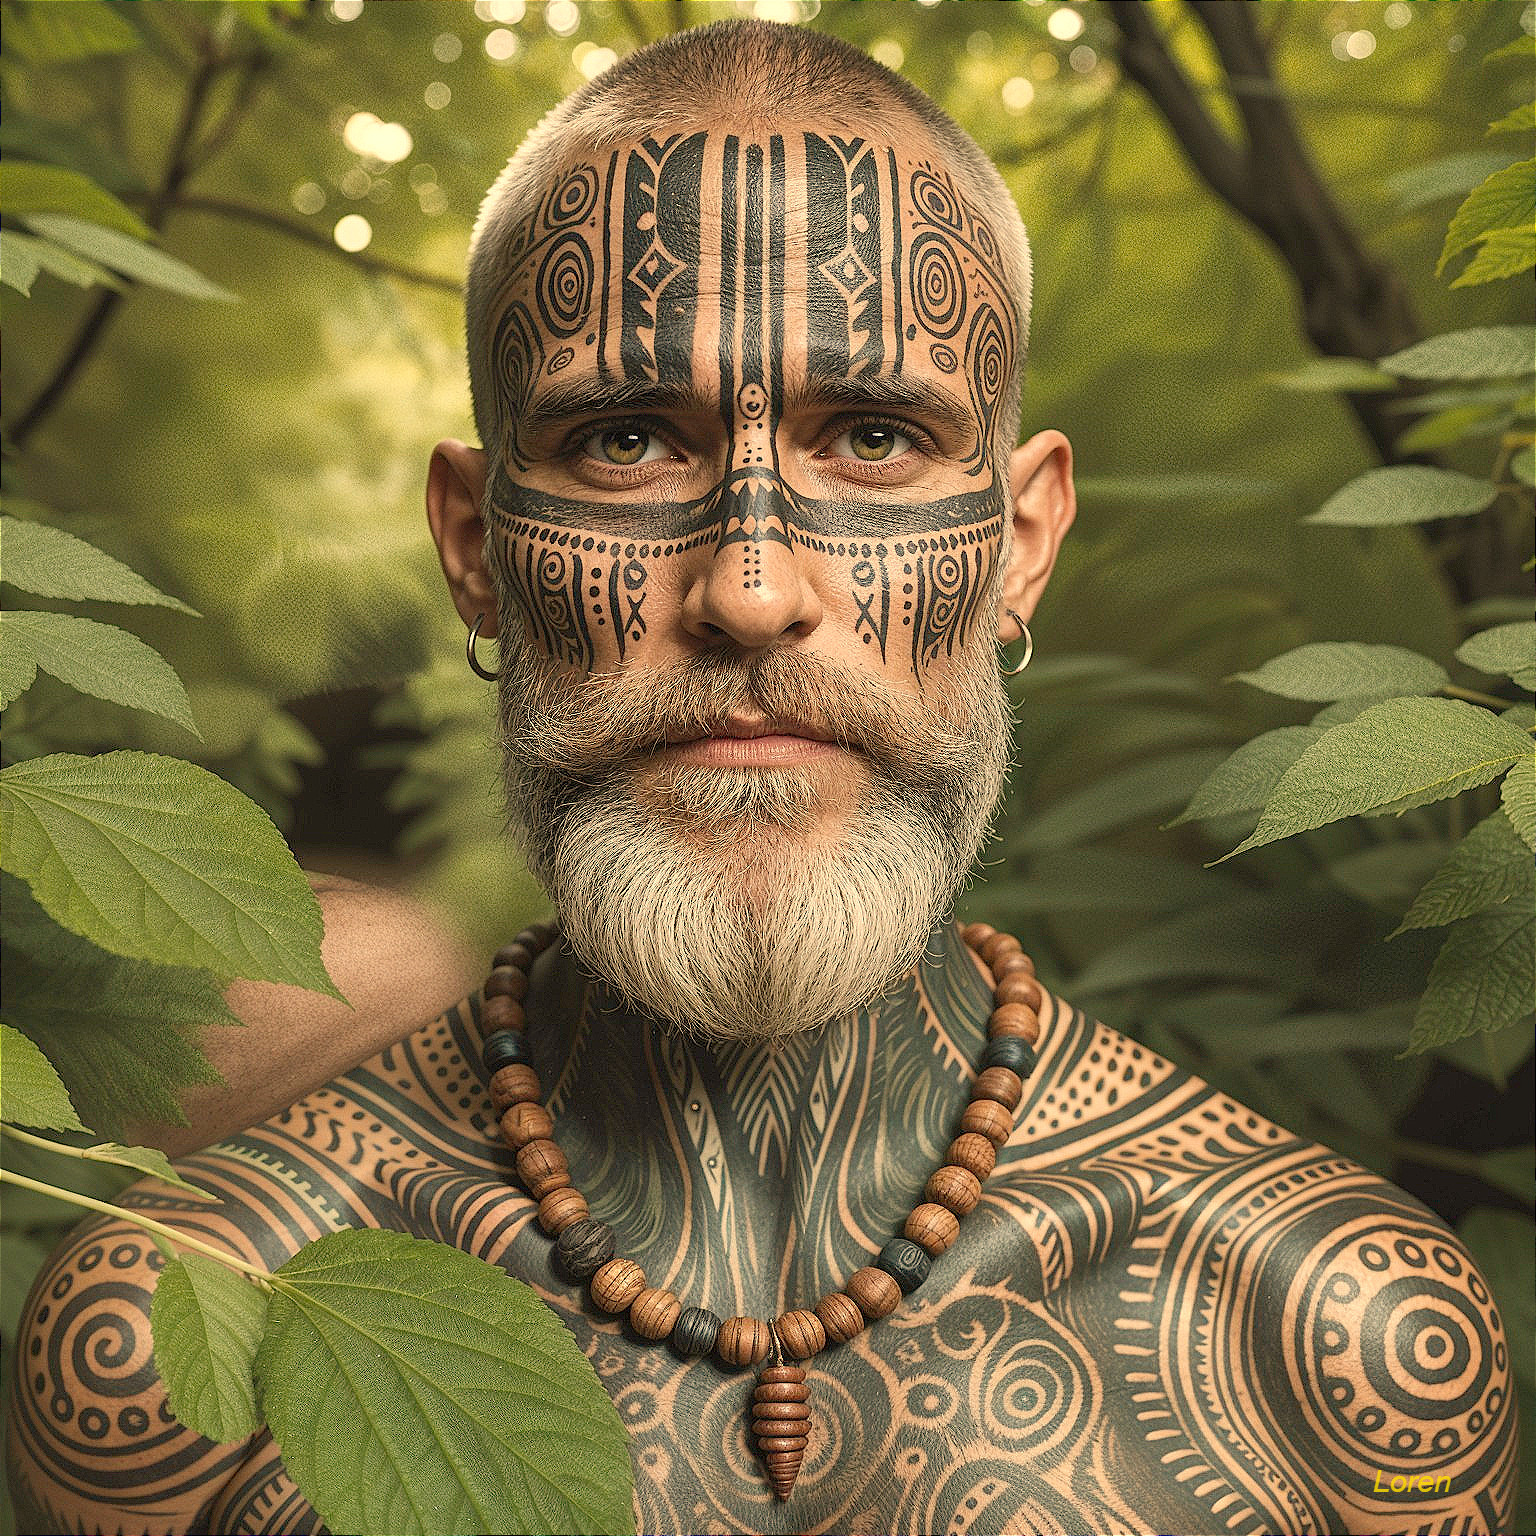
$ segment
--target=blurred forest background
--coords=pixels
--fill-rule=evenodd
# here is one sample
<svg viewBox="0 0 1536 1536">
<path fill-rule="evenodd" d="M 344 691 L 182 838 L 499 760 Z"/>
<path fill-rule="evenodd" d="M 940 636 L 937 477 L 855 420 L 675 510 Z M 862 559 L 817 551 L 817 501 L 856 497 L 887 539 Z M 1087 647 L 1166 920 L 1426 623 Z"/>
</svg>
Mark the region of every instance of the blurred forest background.
<svg viewBox="0 0 1536 1536">
<path fill-rule="evenodd" d="M 1492 787 L 1400 816 L 1339 822 L 1208 869 L 1253 826 L 1255 814 L 1166 827 L 1219 762 L 1256 735 L 1315 715 L 1317 709 L 1229 679 L 1307 641 L 1400 645 L 1446 665 L 1470 632 L 1530 617 L 1528 512 L 1363 528 L 1304 523 L 1334 492 L 1374 465 L 1417 461 L 1498 479 L 1525 383 L 1400 390 L 1363 363 L 1316 367 L 1318 357 L 1381 358 L 1433 333 L 1530 320 L 1526 280 L 1454 288 L 1435 272 L 1448 221 L 1471 188 L 1530 152 L 1530 134 L 1488 137 L 1488 123 L 1531 101 L 1533 7 L 1513 0 L 1312 0 L 1254 6 L 1260 50 L 1244 62 L 1180 3 L 622 3 L 506 0 L 257 4 L 8 4 L 2 84 L 6 157 L 77 169 L 138 213 L 171 252 L 230 296 L 79 286 L 45 270 L 26 299 L 6 291 L 6 512 L 93 541 L 199 611 L 106 609 L 175 664 L 203 736 L 40 679 L 6 717 L 6 761 L 127 746 L 200 761 L 264 805 L 306 866 L 407 887 L 437 903 L 487 951 L 540 910 L 539 896 L 501 837 L 490 742 L 491 690 L 470 676 L 421 510 L 426 458 L 440 436 L 472 437 L 457 290 L 479 195 L 547 107 L 633 48 L 676 27 L 749 12 L 837 32 L 903 73 L 955 116 L 1002 168 L 1031 231 L 1037 272 L 1024 431 L 1061 427 L 1078 450 L 1081 516 L 1033 626 L 1038 659 L 1019 681 L 1019 757 L 1003 818 L 964 912 L 1017 931 L 1052 987 L 1282 1120 L 1404 1183 L 1461 1228 L 1490 1270 L 1531 1380 L 1531 1020 L 1402 1055 L 1442 931 L 1387 936 L 1455 839 L 1499 802 Z"/>
</svg>

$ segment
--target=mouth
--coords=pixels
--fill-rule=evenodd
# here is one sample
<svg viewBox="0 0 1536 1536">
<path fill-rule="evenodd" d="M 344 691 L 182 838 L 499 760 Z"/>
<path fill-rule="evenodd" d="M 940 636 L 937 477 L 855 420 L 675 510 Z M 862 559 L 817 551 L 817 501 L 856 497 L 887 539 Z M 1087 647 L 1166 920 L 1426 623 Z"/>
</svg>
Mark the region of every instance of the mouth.
<svg viewBox="0 0 1536 1536">
<path fill-rule="evenodd" d="M 669 737 L 663 752 L 675 762 L 698 765 L 767 767 L 795 765 L 843 751 L 823 730 L 807 722 L 761 716 L 734 715 L 716 725 L 707 734 Z"/>
</svg>

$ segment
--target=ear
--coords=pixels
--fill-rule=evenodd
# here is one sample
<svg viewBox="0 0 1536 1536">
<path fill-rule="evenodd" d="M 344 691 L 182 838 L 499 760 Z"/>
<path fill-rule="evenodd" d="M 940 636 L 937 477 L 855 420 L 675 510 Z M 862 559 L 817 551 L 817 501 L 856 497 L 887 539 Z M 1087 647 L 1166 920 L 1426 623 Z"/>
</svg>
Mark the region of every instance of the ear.
<svg viewBox="0 0 1536 1536">
<path fill-rule="evenodd" d="M 1009 488 L 1012 511 L 1012 548 L 1004 580 L 999 625 L 999 642 L 1017 638 L 1006 610 L 1011 609 L 1026 621 L 1031 617 L 1050 576 L 1062 540 L 1075 518 L 1076 505 L 1072 474 L 1072 448 L 1065 436 L 1055 429 L 1040 432 L 1014 450 L 1009 464 Z"/>
<path fill-rule="evenodd" d="M 454 440 L 443 440 L 432 453 L 426 490 L 426 505 L 429 524 L 456 609 L 469 627 L 479 615 L 485 615 L 480 632 L 488 638 L 497 634 L 497 601 L 484 561 L 485 530 L 482 515 L 486 475 L 485 451 Z"/>
</svg>

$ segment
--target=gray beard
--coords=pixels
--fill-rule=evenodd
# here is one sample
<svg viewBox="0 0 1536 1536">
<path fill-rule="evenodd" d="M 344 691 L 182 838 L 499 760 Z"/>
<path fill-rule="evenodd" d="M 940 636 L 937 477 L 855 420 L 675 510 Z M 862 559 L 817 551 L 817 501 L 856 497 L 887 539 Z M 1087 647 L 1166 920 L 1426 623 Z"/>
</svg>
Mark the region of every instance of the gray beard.
<svg viewBox="0 0 1536 1536">
<path fill-rule="evenodd" d="M 655 678 L 573 680 L 519 637 L 514 613 L 503 603 L 500 713 L 509 826 L 555 906 L 566 938 L 579 961 L 643 1014 L 708 1041 L 774 1040 L 819 1027 L 871 1004 L 917 964 L 935 927 L 946 919 L 987 834 L 1011 756 L 1011 711 L 988 645 L 965 659 L 940 713 L 794 651 L 776 651 L 747 662 L 724 652 L 697 656 Z M 861 752 L 865 781 L 841 828 L 814 837 L 822 779 L 813 768 L 736 769 L 685 765 L 654 775 L 654 791 L 643 791 L 640 771 L 664 724 L 718 722 L 732 706 L 751 702 L 770 714 L 813 720 Z"/>
</svg>

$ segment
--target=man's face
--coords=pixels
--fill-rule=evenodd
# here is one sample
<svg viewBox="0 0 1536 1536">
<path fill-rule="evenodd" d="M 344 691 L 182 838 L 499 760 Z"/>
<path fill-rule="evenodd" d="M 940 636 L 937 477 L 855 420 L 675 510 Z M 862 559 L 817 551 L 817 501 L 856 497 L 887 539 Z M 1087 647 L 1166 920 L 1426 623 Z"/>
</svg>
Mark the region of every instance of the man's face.
<svg viewBox="0 0 1536 1536">
<path fill-rule="evenodd" d="M 747 133 L 724 125 L 642 140 L 566 165 L 509 252 L 509 277 L 492 310 L 490 343 L 499 425 L 488 447 L 486 522 L 501 578 L 502 711 L 514 816 L 580 950 L 570 908 L 598 903 L 601 869 L 622 855 L 594 827 L 649 839 L 652 853 L 747 894 L 731 918 L 753 929 L 753 960 L 791 937 L 765 918 L 795 884 L 810 907 L 861 881 L 894 882 L 902 931 L 868 952 L 869 985 L 886 984 L 951 902 L 981 840 L 1007 762 L 1008 716 L 991 649 L 1010 495 L 997 430 L 1014 373 L 1018 319 L 992 228 L 916 130 L 863 141 L 796 126 Z M 591 958 L 609 975 L 628 972 L 594 939 Z M 880 843 L 899 861 L 881 870 Z"/>
</svg>

